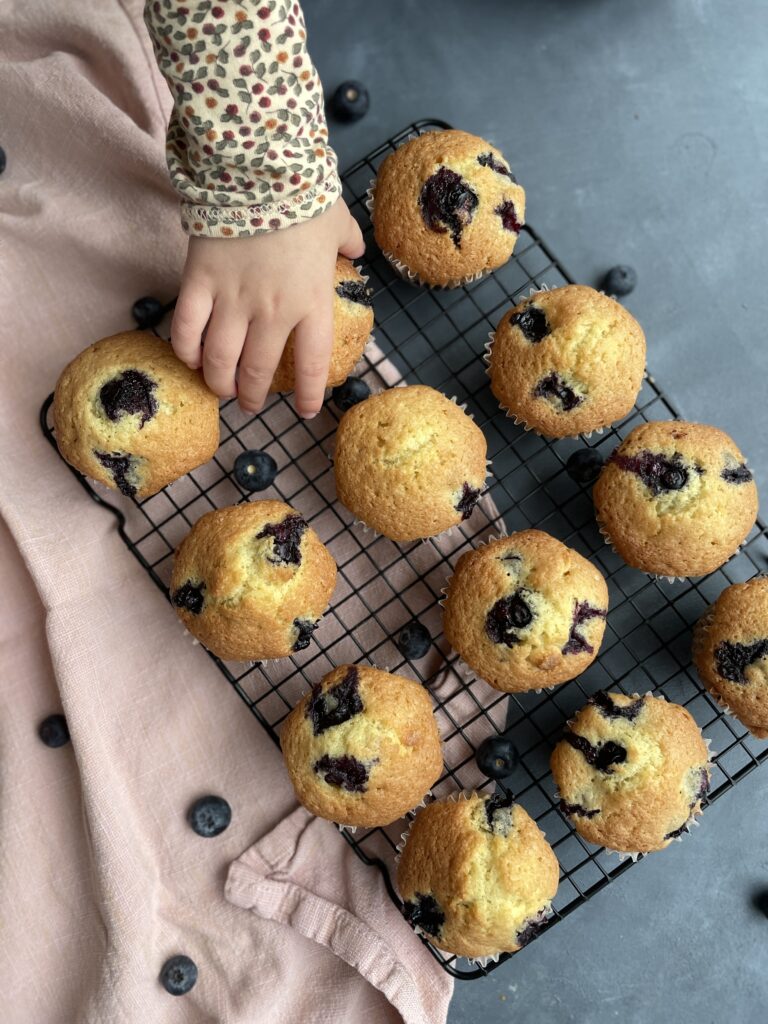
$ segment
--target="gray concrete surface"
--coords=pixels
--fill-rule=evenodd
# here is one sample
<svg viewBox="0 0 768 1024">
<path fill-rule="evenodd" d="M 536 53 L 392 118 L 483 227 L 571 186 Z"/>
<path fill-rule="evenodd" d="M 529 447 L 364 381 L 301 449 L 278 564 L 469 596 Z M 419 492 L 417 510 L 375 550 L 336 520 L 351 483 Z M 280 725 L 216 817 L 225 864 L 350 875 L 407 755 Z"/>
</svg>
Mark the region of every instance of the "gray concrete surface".
<svg viewBox="0 0 768 1024">
<path fill-rule="evenodd" d="M 768 489 L 767 396 L 768 350 L 765 240 L 768 226 L 768 5 L 765 0 L 421 0 L 387 0 L 374 4 L 351 0 L 305 0 L 311 51 L 328 91 L 344 78 L 361 78 L 371 88 L 372 110 L 362 123 L 331 129 L 343 166 L 418 117 L 436 116 L 489 138 L 502 148 L 528 193 L 528 218 L 579 282 L 592 283 L 613 262 L 635 265 L 641 282 L 626 304 L 643 323 L 649 342 L 649 368 L 685 416 L 715 423 L 731 433 L 749 456 L 763 490 Z M 768 921 L 751 908 L 750 893 L 768 882 L 768 768 L 762 767 L 709 809 L 696 836 L 640 864 L 483 982 L 458 983 L 449 1019 L 453 1023 L 535 1022 L 748 1024 L 765 1020 L 768 995 Z"/>
</svg>

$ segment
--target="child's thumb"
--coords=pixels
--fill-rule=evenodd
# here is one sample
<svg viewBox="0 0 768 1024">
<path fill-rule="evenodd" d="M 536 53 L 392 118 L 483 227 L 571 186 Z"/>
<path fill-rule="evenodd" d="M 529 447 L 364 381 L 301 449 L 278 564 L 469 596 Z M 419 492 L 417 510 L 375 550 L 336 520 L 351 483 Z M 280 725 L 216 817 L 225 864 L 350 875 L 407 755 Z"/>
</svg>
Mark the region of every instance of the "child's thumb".
<svg viewBox="0 0 768 1024">
<path fill-rule="evenodd" d="M 362 257 L 365 252 L 365 245 L 361 229 L 351 214 L 348 214 L 346 225 L 342 233 L 342 237 L 339 247 L 340 254 L 348 258 L 353 259 Z"/>
</svg>

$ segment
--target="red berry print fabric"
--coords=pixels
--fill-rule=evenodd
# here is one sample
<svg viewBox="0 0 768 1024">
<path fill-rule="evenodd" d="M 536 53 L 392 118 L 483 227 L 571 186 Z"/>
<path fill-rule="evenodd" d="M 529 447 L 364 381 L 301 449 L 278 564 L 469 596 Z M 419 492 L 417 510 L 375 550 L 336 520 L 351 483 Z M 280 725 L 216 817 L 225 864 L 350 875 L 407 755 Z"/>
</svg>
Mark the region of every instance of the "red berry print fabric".
<svg viewBox="0 0 768 1024">
<path fill-rule="evenodd" d="M 181 198 L 181 223 L 187 234 L 211 237 L 238 237 L 281 228 L 311 218 L 332 204 L 341 194 L 335 154 L 328 144 L 321 82 L 307 52 L 304 18 L 299 4 L 282 0 L 198 0 L 180 4 L 174 0 L 147 0 L 144 13 L 159 66 L 175 99 L 167 134 L 167 161 L 173 186 Z"/>
</svg>

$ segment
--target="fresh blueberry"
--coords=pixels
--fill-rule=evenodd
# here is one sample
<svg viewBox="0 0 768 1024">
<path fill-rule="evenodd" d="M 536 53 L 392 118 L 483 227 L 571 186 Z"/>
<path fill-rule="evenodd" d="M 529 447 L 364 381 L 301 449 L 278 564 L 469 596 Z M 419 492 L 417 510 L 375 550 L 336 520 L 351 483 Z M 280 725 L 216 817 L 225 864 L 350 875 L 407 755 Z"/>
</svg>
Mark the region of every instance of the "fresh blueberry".
<svg viewBox="0 0 768 1024">
<path fill-rule="evenodd" d="M 511 774 L 519 760 L 519 755 L 510 738 L 502 736 L 491 735 L 481 742 L 475 754 L 476 763 L 481 772 L 489 778 L 496 780 L 504 779 Z"/>
<path fill-rule="evenodd" d="M 268 453 L 261 451 L 245 451 L 236 458 L 233 468 L 233 472 L 236 482 L 247 491 L 261 491 L 272 485 L 277 473 L 277 465 L 274 459 Z"/>
<path fill-rule="evenodd" d="M 412 620 L 401 629 L 396 638 L 396 644 L 402 655 L 409 660 L 417 660 L 423 657 L 430 648 L 432 641 L 429 631 L 418 620 Z"/>
<path fill-rule="evenodd" d="M 200 798 L 193 803 L 187 814 L 187 820 L 192 829 L 199 835 L 206 838 L 215 837 L 224 831 L 230 825 L 232 812 L 229 803 L 219 796 L 209 795 Z"/>
<path fill-rule="evenodd" d="M 157 326 L 162 320 L 165 313 L 165 309 L 162 303 L 156 298 L 149 296 L 139 298 L 133 305 L 132 310 L 132 315 L 137 324 L 140 329 L 148 329 Z"/>
<path fill-rule="evenodd" d="M 51 748 L 57 748 L 67 744 L 70 740 L 70 735 L 65 717 L 61 714 L 55 714 L 48 717 L 41 722 L 38 728 L 38 734 L 43 743 Z"/>
<path fill-rule="evenodd" d="M 637 284 L 637 274 L 633 267 L 625 265 L 617 265 L 610 269 L 604 277 L 602 285 L 604 291 L 609 295 L 622 296 L 630 294 L 635 288 Z"/>
<path fill-rule="evenodd" d="M 0 174 L 4 173 L 7 165 L 7 160 L 5 150 L 0 146 Z"/>
<path fill-rule="evenodd" d="M 768 888 L 763 888 L 755 892 L 752 897 L 752 904 L 755 909 L 763 914 L 768 918 Z"/>
<path fill-rule="evenodd" d="M 339 385 L 332 390 L 332 398 L 336 406 L 342 413 L 368 398 L 372 392 L 366 382 L 359 377 L 349 376 L 343 384 Z"/>
<path fill-rule="evenodd" d="M 573 480 L 581 485 L 588 485 L 594 482 L 602 469 L 603 459 L 598 450 L 587 448 L 576 450 L 568 459 L 566 465 L 566 471 Z"/>
<path fill-rule="evenodd" d="M 359 120 L 368 112 L 370 101 L 368 89 L 358 80 L 348 80 L 340 84 L 331 97 L 329 108 L 332 115 L 339 121 L 349 123 Z"/>
<path fill-rule="evenodd" d="M 168 993 L 175 996 L 180 996 L 189 992 L 195 985 L 198 975 L 197 965 L 187 955 L 176 955 L 167 960 L 161 971 L 159 980 Z"/>
</svg>

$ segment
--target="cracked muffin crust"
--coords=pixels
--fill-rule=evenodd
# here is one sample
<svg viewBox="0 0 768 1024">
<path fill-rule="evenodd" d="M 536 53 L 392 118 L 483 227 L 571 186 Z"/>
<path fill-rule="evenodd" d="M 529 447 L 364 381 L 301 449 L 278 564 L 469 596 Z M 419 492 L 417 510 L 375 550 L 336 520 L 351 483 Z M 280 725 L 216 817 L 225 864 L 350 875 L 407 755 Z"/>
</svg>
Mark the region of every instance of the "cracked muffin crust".
<svg viewBox="0 0 768 1024">
<path fill-rule="evenodd" d="M 715 603 L 701 618 L 694 629 L 693 646 L 693 660 L 701 680 L 710 692 L 758 739 L 768 739 L 768 576 L 759 576 L 744 583 L 731 585 L 722 592 Z"/>
<path fill-rule="evenodd" d="M 757 489 L 740 451 L 729 436 L 715 427 L 682 421 L 661 421 L 642 424 L 633 430 L 608 459 L 595 485 L 593 495 L 598 523 L 617 552 L 631 566 L 652 574 L 675 576 L 700 576 L 714 571 L 734 554 L 755 523 L 758 505 Z"/>
<path fill-rule="evenodd" d="M 468 519 L 481 495 L 485 483 L 487 446 L 483 433 L 470 416 L 441 393 L 422 384 L 388 389 L 353 406 L 342 418 L 337 431 L 334 469 L 338 499 L 362 522 L 393 541 L 404 542 L 434 536 Z"/>
<path fill-rule="evenodd" d="M 514 249 L 525 215 L 525 195 L 500 151 L 478 137 L 462 131 L 448 130 L 426 133 L 402 145 L 382 162 L 375 182 L 373 219 L 376 241 L 383 252 L 415 274 L 424 284 L 450 286 L 506 263 Z"/>
<path fill-rule="evenodd" d="M 339 254 L 337 258 L 334 276 L 333 317 L 333 345 L 327 383 L 326 387 L 334 387 L 344 382 L 354 369 L 362 354 L 373 329 L 374 315 L 370 293 L 364 278 L 355 268 L 351 261 Z M 270 388 L 270 392 L 291 392 L 295 385 L 294 336 L 293 330 L 288 338 Z"/>
<path fill-rule="evenodd" d="M 341 824 L 369 827 L 388 825 L 419 804 L 443 771 L 441 743 L 429 693 L 417 682 L 367 666 L 343 665 L 332 670 L 301 699 L 286 720 L 280 741 L 288 772 L 299 801 L 312 813 Z"/>
<path fill-rule="evenodd" d="M 436 800 L 417 814 L 406 840 L 397 870 L 397 888 L 404 902 L 404 914 L 411 924 L 421 929 L 437 947 L 457 955 L 477 958 L 515 951 L 534 938 L 548 914 L 558 886 L 559 864 L 543 833 L 520 805 L 505 796 L 473 793 L 467 798 Z"/>
<path fill-rule="evenodd" d="M 578 553 L 542 531 L 527 530 L 494 540 L 461 556 L 449 584 L 444 604 L 444 633 L 451 646 L 478 676 L 500 691 L 518 692 L 561 684 L 581 674 L 596 658 L 603 636 L 608 606 L 608 588 L 599 570 Z"/>
<path fill-rule="evenodd" d="M 551 755 L 551 771 L 561 798 L 560 808 L 585 840 L 622 852 L 648 852 L 662 849 L 684 832 L 694 816 L 701 812 L 701 801 L 709 789 L 708 750 L 696 722 L 685 708 L 647 694 L 643 696 L 599 692 L 577 713 Z"/>
<path fill-rule="evenodd" d="M 212 458 L 219 445 L 219 402 L 198 371 L 191 370 L 174 355 L 171 345 L 148 332 L 130 331 L 104 338 L 85 349 L 64 369 L 56 385 L 53 413 L 57 445 L 64 459 L 78 471 L 122 493 L 142 500 Z"/>
<path fill-rule="evenodd" d="M 536 293 L 505 313 L 496 329 L 488 363 L 492 390 L 500 405 L 526 425 L 550 437 L 572 436 L 607 427 L 631 411 L 642 385 L 646 353 L 645 336 L 639 324 L 618 302 L 582 284 L 569 286 Z"/>
<path fill-rule="evenodd" d="M 171 600 L 181 620 L 192 635 L 221 659 L 243 661 L 282 658 L 307 647 L 330 600 L 336 581 L 336 566 L 330 553 L 297 511 L 280 501 L 262 500 L 211 511 L 199 519 L 176 551 L 171 582 Z"/>
</svg>

